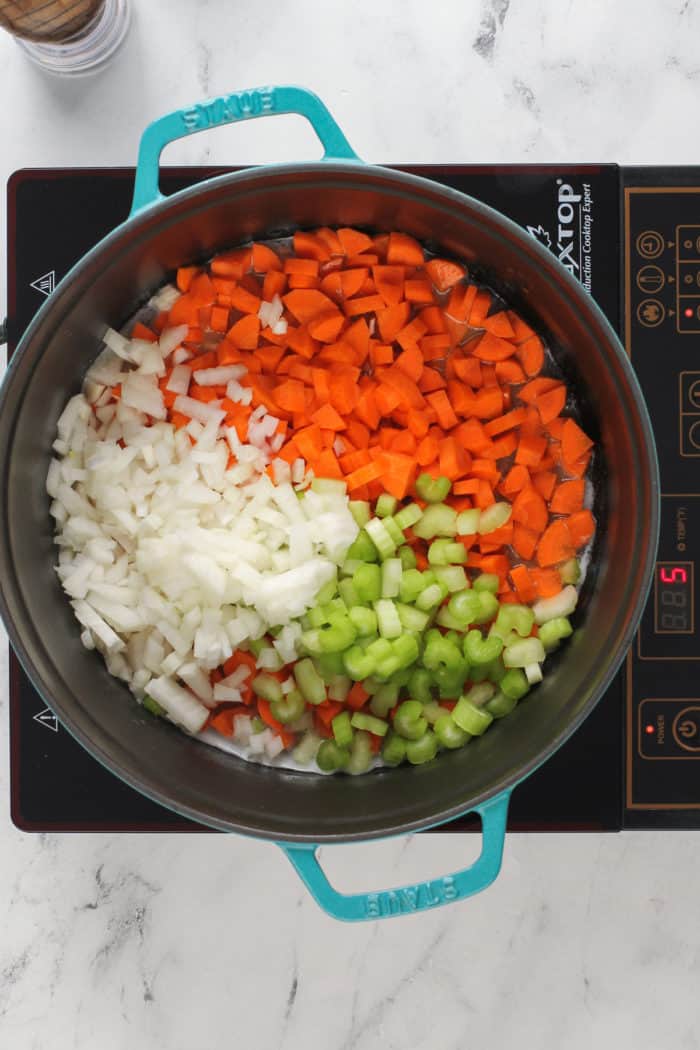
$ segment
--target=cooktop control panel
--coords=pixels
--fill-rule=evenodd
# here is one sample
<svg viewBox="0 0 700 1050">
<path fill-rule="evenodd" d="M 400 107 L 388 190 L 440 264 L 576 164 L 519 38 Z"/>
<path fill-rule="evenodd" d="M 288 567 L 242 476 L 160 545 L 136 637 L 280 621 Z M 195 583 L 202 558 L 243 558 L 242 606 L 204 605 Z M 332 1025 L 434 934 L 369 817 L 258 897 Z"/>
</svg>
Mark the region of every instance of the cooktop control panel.
<svg viewBox="0 0 700 1050">
<path fill-rule="evenodd" d="M 692 221 L 700 216 L 700 172 L 684 171 L 682 181 L 664 169 L 625 172 L 623 191 L 623 299 L 625 306 L 624 342 L 644 391 L 657 442 L 661 476 L 661 516 L 660 543 L 651 591 L 635 643 L 628 658 L 626 709 L 626 824 L 700 824 L 700 625 L 698 603 L 700 560 L 700 224 Z"/>
</svg>

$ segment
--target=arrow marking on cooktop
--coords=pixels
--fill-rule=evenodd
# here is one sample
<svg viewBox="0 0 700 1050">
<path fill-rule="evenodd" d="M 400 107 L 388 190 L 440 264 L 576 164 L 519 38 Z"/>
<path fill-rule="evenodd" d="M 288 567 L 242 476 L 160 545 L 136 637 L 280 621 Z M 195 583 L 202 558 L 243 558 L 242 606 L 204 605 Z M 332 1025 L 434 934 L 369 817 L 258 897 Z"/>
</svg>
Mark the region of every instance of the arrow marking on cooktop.
<svg viewBox="0 0 700 1050">
<path fill-rule="evenodd" d="M 30 283 L 30 287 L 38 291 L 42 294 L 48 297 L 53 292 L 55 288 L 56 279 L 55 270 L 51 270 L 36 279 Z"/>
<path fill-rule="evenodd" d="M 47 707 L 33 716 L 33 720 L 42 726 L 56 733 L 58 732 L 58 723 L 55 714 Z"/>
</svg>

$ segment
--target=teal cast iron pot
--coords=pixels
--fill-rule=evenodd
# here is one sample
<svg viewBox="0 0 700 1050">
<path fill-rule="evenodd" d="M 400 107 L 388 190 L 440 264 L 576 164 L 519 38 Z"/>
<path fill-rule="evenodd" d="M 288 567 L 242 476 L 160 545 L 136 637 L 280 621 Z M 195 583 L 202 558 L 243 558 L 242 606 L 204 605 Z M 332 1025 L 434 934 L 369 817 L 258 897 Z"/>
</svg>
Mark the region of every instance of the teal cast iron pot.
<svg viewBox="0 0 700 1050">
<path fill-rule="evenodd" d="M 170 114 L 148 127 L 142 137 L 131 216 L 75 265 L 35 317 L 13 357 L 0 396 L 0 470 L 3 498 L 0 523 L 0 605 L 14 648 L 38 691 L 68 730 L 99 761 L 129 785 L 180 814 L 213 828 L 259 837 L 280 844 L 322 907 L 340 919 L 363 919 L 432 907 L 472 895 L 493 881 L 500 867 L 509 793 L 572 735 L 604 693 L 634 636 L 649 587 L 657 543 L 659 484 L 652 432 L 640 389 L 621 344 L 597 306 L 553 256 L 506 218 L 472 198 L 420 178 L 360 162 L 321 101 L 304 89 L 285 87 L 242 92 Z M 319 225 L 357 226 L 377 231 L 399 229 L 469 264 L 474 275 L 489 284 L 545 336 L 578 399 L 583 427 L 597 442 L 594 477 L 598 531 L 571 638 L 547 664 L 546 679 L 517 710 L 463 750 L 446 753 L 424 766 L 380 770 L 361 777 L 322 777 L 248 763 L 201 744 L 143 712 L 122 683 L 108 674 L 100 656 L 83 648 L 74 616 L 54 574 L 55 551 L 44 483 L 59 414 L 97 352 L 107 324 L 118 329 L 183 262 L 205 259 L 224 247 Z M 389 891 L 343 895 L 329 885 L 315 855 L 317 845 L 371 840 L 432 827 L 472 810 L 482 816 L 482 854 L 470 868 L 432 881 Z M 165 199 L 158 190 L 158 156 L 167 142 L 219 124 L 290 111 L 307 117 L 326 151 L 322 162 L 259 167 L 209 180 Z"/>
</svg>

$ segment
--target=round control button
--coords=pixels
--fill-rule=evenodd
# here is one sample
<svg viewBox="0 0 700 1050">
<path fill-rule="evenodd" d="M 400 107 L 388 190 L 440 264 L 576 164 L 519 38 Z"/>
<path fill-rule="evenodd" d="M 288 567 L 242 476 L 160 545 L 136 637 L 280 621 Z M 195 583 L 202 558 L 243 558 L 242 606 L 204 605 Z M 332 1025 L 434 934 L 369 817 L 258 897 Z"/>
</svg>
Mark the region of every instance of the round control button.
<svg viewBox="0 0 700 1050">
<path fill-rule="evenodd" d="M 645 258 L 652 259 L 657 257 L 664 251 L 664 238 L 656 231 L 650 229 L 639 234 L 636 240 L 636 247 L 639 254 Z"/>
<path fill-rule="evenodd" d="M 636 281 L 638 288 L 642 291 L 648 294 L 658 293 L 663 287 L 665 283 L 665 276 L 661 269 L 655 265 L 651 264 L 642 267 L 637 274 Z"/>
<path fill-rule="evenodd" d="M 641 301 L 638 306 L 636 312 L 637 319 L 643 326 L 651 328 L 656 327 L 661 324 L 665 317 L 665 308 L 659 300 L 652 298 L 648 298 Z"/>
<path fill-rule="evenodd" d="M 674 719 L 672 726 L 672 733 L 675 741 L 683 750 L 700 753 L 700 705 L 689 705 L 678 713 Z"/>
<path fill-rule="evenodd" d="M 688 432 L 688 440 L 693 447 L 700 450 L 700 421 L 693 423 Z"/>
<path fill-rule="evenodd" d="M 700 378 L 692 383 L 688 390 L 688 399 L 691 405 L 692 405 L 700 410 Z"/>
</svg>

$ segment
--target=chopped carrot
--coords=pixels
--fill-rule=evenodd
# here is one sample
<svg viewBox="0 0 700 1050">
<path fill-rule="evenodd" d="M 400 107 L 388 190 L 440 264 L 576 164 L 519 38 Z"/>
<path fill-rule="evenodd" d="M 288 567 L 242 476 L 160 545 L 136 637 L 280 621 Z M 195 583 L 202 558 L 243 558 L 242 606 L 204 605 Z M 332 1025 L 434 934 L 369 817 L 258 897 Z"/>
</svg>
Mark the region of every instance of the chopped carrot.
<svg viewBox="0 0 700 1050">
<path fill-rule="evenodd" d="M 561 577 L 557 569 L 553 568 L 532 568 L 530 571 L 531 578 L 535 588 L 537 598 L 546 598 L 553 597 L 561 591 L 562 587 Z"/>
<path fill-rule="evenodd" d="M 595 530 L 595 521 L 590 510 L 583 509 L 570 515 L 566 520 L 572 545 L 577 549 L 579 549 L 589 542 L 593 535 Z"/>
<path fill-rule="evenodd" d="M 258 317 L 254 314 L 246 314 L 239 319 L 229 330 L 226 334 L 226 337 L 236 348 L 246 350 L 253 350 L 257 348 L 259 339 L 260 329 L 260 322 Z"/>
<path fill-rule="evenodd" d="M 511 342 L 501 338 L 488 331 L 486 331 L 476 342 L 472 351 L 474 355 L 482 361 L 495 362 L 503 361 L 516 353 L 516 346 Z"/>
<path fill-rule="evenodd" d="M 433 284 L 439 291 L 444 292 L 451 288 L 465 277 L 465 271 L 464 267 L 450 260 L 434 258 L 425 264 L 425 269 Z"/>
<path fill-rule="evenodd" d="M 424 262 L 424 252 L 419 242 L 404 233 L 392 232 L 389 236 L 387 248 L 387 262 L 391 265 L 396 264 L 406 266 L 422 266 Z"/>
<path fill-rule="evenodd" d="M 566 519 L 555 519 L 547 527 L 542 534 L 537 547 L 537 560 L 540 567 L 544 568 L 560 564 L 574 555 L 575 548 Z"/>
<path fill-rule="evenodd" d="M 373 247 L 373 241 L 368 235 L 358 230 L 351 228 L 341 228 L 336 231 L 337 236 L 343 251 L 345 255 L 354 256 L 365 252 Z"/>
<path fill-rule="evenodd" d="M 536 335 L 531 337 L 517 347 L 517 355 L 527 376 L 536 376 L 541 370 L 544 363 L 544 348 L 541 339 Z"/>
</svg>

